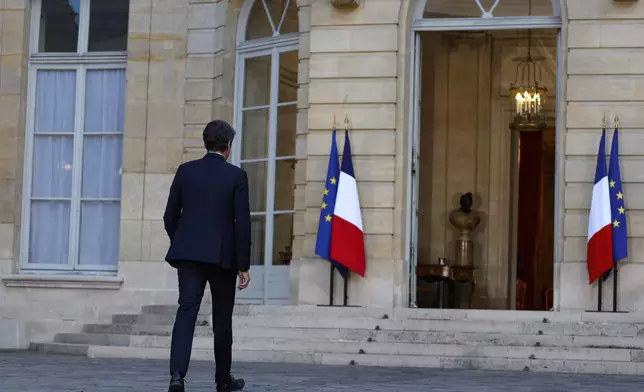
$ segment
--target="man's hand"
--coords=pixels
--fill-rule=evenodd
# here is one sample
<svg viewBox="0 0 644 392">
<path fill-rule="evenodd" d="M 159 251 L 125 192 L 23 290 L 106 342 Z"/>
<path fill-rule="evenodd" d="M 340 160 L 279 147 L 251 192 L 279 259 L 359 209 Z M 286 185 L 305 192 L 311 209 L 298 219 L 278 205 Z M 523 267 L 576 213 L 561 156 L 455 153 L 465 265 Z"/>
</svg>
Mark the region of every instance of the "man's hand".
<svg viewBox="0 0 644 392">
<path fill-rule="evenodd" d="M 247 288 L 250 282 L 250 276 L 248 271 L 242 272 L 240 271 L 238 274 L 239 278 L 238 289 L 241 290 Z"/>
</svg>

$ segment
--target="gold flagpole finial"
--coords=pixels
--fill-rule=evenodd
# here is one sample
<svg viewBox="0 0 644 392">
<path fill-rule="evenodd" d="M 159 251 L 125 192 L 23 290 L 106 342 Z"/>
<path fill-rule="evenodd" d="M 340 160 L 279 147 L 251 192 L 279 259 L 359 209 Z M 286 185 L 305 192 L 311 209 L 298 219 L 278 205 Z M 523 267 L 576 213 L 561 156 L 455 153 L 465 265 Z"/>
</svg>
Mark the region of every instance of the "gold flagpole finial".
<svg viewBox="0 0 644 392">
<path fill-rule="evenodd" d="M 333 129 L 334 131 L 337 127 L 336 115 L 334 112 L 333 121 Z"/>
<path fill-rule="evenodd" d="M 606 121 L 606 115 L 604 111 L 602 119 L 602 129 L 606 129 L 607 126 Z"/>
<path fill-rule="evenodd" d="M 348 131 L 349 129 L 349 118 L 347 113 L 345 111 L 345 118 L 344 122 L 345 126 L 345 131 Z"/>
<path fill-rule="evenodd" d="M 620 120 L 619 115 L 616 114 L 615 117 L 614 121 L 615 129 L 618 129 L 619 127 L 619 122 Z"/>
</svg>

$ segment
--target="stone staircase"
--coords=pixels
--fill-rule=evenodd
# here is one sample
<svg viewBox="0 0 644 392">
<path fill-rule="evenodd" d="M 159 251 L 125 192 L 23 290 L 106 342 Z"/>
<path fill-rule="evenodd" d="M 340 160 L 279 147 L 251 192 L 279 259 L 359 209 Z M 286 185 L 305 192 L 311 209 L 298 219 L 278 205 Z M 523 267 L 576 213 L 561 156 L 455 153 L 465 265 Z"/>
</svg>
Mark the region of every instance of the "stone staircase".
<svg viewBox="0 0 644 392">
<path fill-rule="evenodd" d="M 260 361 L 342 365 L 391 366 L 478 369 L 485 370 L 544 371 L 609 374 L 644 374 L 644 314 L 617 314 L 458 310 L 345 308 L 274 306 L 237 306 L 234 318 L 234 361 Z M 31 350 L 53 353 L 81 355 L 97 358 L 126 358 L 167 359 L 176 306 L 145 306 L 140 314 L 114 314 L 111 324 L 86 324 L 80 333 L 60 333 L 50 342 L 32 342 Z M 213 344 L 209 313 L 201 313 L 199 318 L 192 356 L 196 360 L 213 360 Z"/>
</svg>

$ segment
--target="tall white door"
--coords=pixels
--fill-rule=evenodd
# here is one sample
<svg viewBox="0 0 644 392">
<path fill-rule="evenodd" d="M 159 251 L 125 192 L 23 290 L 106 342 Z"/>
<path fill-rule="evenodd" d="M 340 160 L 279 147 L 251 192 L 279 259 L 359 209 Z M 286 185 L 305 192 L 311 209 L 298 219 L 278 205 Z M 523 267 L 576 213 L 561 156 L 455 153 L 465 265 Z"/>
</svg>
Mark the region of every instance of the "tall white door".
<svg viewBox="0 0 644 392">
<path fill-rule="evenodd" d="M 283 45 L 245 53 L 239 57 L 240 83 L 243 87 L 238 98 L 236 123 L 239 139 L 235 145 L 239 165 L 247 172 L 249 180 L 252 221 L 251 283 L 249 288 L 238 293 L 238 302 L 249 303 L 282 304 L 289 303 L 289 273 L 293 234 L 294 198 L 295 148 L 297 101 L 297 69 L 298 63 L 297 46 Z"/>
</svg>

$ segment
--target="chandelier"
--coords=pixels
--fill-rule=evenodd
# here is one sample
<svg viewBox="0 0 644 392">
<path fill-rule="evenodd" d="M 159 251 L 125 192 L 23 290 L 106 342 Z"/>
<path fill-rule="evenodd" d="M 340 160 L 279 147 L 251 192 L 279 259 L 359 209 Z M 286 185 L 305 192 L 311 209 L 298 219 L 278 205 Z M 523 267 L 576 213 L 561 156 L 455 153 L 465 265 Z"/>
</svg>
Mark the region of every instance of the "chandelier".
<svg viewBox="0 0 644 392">
<path fill-rule="evenodd" d="M 542 74 L 542 70 L 538 63 L 546 58 L 542 56 L 533 56 L 531 50 L 531 31 L 528 29 L 528 36 L 527 55 L 514 58 L 513 61 L 517 62 L 515 81 L 511 84 L 510 91 L 510 96 L 516 112 L 510 125 L 510 129 L 521 131 L 542 131 L 546 126 L 546 118 L 544 110 L 544 106 L 547 96 L 547 89 L 540 84 Z M 529 0 L 529 16 L 531 16 L 532 6 L 532 0 Z"/>
</svg>

